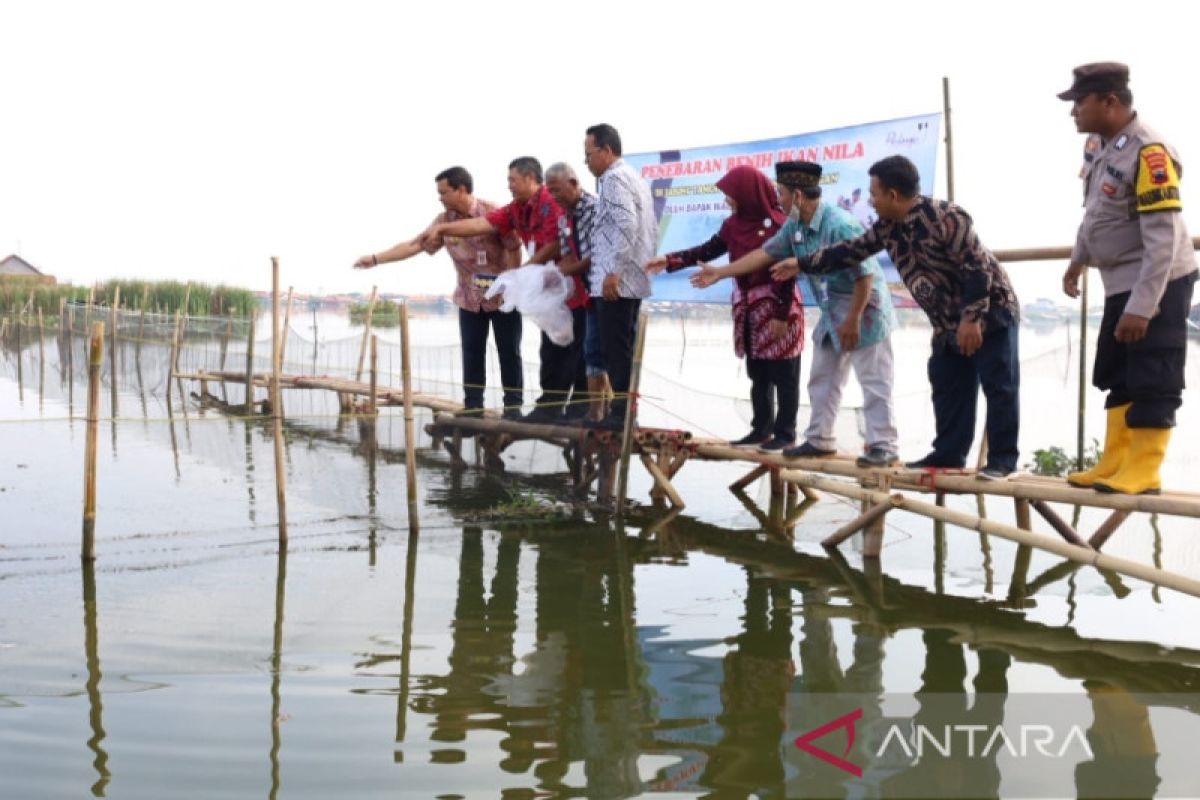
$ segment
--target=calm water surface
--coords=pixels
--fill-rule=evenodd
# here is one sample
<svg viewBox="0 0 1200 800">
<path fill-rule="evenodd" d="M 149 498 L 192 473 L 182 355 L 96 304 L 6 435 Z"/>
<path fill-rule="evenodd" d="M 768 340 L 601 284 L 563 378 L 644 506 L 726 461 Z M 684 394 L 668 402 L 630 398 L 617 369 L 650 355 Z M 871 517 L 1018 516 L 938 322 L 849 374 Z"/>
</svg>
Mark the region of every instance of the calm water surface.
<svg viewBox="0 0 1200 800">
<path fill-rule="evenodd" d="M 645 502 L 648 480 L 634 469 L 630 494 L 641 503 L 623 524 L 584 507 L 549 518 L 495 513 L 514 498 L 569 499 L 562 458 L 546 444 L 522 443 L 505 452 L 506 472 L 454 471 L 425 434 L 417 444 L 421 531 L 407 531 L 402 421 L 395 409 L 384 410 L 373 437 L 319 393 L 290 393 L 286 400 L 290 547 L 278 555 L 270 427 L 190 402 L 167 413 L 165 345 L 122 327 L 114 389 L 107 359 L 100 441 L 98 555 L 94 568 L 80 567 L 84 374 L 83 341 L 7 337 L 0 363 L 0 798 L 331 797 L 1200 797 L 1193 761 L 1200 721 L 1200 601 L 1035 552 L 1024 569 L 1015 545 L 898 512 L 889 516 L 881 571 L 864 565 L 854 545 L 832 558 L 817 543 L 858 510 L 830 497 L 810 508 L 789 538 L 764 530 L 767 486 L 752 485 L 746 506 L 725 489 L 746 467 L 691 463 L 676 480 L 688 509 L 671 519 Z M 747 382 L 730 352 L 728 322 L 660 314 L 651 325 L 644 378 L 645 421 L 736 437 L 748 424 Z M 887 722 L 985 725 L 1076 721 L 1089 744 L 1034 767 L 1012 750 L 900 758 L 875 751 Z M 1077 349 L 1066 327 L 1023 330 L 1023 447 L 1074 446 Z M 1106 547 L 1113 553 L 1200 577 L 1195 522 L 1135 515 Z M 897 332 L 897 398 L 905 456 L 922 455 L 933 432 L 924 368 L 928 330 L 915 324 Z M 315 345 L 310 318 L 293 319 L 288 370 L 344 375 L 355 370 L 360 341 L 342 320 L 321 316 Z M 456 320 L 431 313 L 414 320 L 418 389 L 454 396 L 459 379 Z M 1191 389 L 1165 472 L 1168 485 L 1195 490 L 1199 463 L 1182 443 L 1200 427 L 1200 400 Z M 851 710 L 860 711 L 853 746 L 839 729 L 815 744 L 861 768 L 857 777 L 797 747 L 793 740 Z M 244 345 L 193 334 L 180 365 L 245 369 Z M 400 383 L 394 332 L 381 333 L 381 383 Z M 838 425 L 844 451 L 858 447 L 857 414 L 849 409 Z M 529 388 L 536 385 L 536 329 L 525 335 Z M 995 497 L 985 506 L 989 518 L 1012 521 L 1012 506 Z M 976 512 L 975 499 L 950 497 L 950 506 Z M 1098 437 L 1103 411 L 1092 407 L 1088 424 Z M 1085 510 L 1080 524 L 1093 528 L 1105 515 Z M 224 399 L 242 403 L 241 387 L 230 386 Z M 955 713 L 939 711 L 935 698 L 949 698 Z M 1194 344 L 1188 378 L 1197 384 Z"/>
</svg>

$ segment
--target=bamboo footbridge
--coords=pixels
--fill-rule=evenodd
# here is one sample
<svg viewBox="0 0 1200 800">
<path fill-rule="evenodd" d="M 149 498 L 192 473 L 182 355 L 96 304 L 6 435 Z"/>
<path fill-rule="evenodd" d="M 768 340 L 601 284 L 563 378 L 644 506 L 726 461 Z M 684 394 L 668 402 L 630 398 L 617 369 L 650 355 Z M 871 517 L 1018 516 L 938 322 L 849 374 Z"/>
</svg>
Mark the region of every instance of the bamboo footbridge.
<svg viewBox="0 0 1200 800">
<path fill-rule="evenodd" d="M 979 481 L 972 470 L 914 470 L 901 467 L 862 468 L 848 455 L 819 458 L 789 458 L 731 446 L 725 441 L 698 437 L 686 430 L 640 427 L 636 425 L 637 378 L 644 325 L 641 326 L 631 397 L 635 398 L 624 431 L 510 420 L 489 411 L 480 416 L 462 414 L 464 406 L 448 398 L 377 385 L 372 381 L 305 375 L 278 375 L 279 388 L 337 392 L 344 410 L 361 412 L 373 419 L 380 406 L 405 406 L 408 420 L 414 407 L 432 411 L 434 420 L 425 426 L 437 449 L 446 451 L 455 470 L 469 467 L 463 451 L 464 439 L 473 439 L 484 468 L 504 469 L 500 454 L 516 441 L 539 441 L 560 448 L 577 496 L 623 510 L 628 463 L 639 461 L 651 479 L 650 500 L 656 505 L 679 511 L 686 503 L 672 481 L 689 462 L 745 463 L 749 471 L 728 487 L 769 531 L 792 536 L 795 526 L 823 492 L 861 504 L 861 512 L 821 542 L 832 550 L 857 533 L 864 533 L 862 556 L 873 561 L 882 554 L 885 516 L 896 509 L 1012 541 L 1025 551 L 1036 548 L 1076 562 L 1200 597 L 1200 580 L 1102 552 L 1105 543 L 1133 513 L 1200 518 L 1200 494 L 1179 492 L 1146 495 L 1107 494 L 1072 487 L 1060 479 L 1021 474 L 1004 481 Z M 207 383 L 249 383 L 250 406 L 268 410 L 269 404 L 253 400 L 255 387 L 270 387 L 272 374 L 230 371 L 173 372 L 173 379 L 200 382 L 200 401 L 216 400 L 207 394 Z M 1108 510 L 1108 516 L 1091 532 L 1078 530 L 1056 512 L 1051 503 Z M 981 504 L 985 495 L 1013 499 L 1016 525 L 986 518 Z M 766 476 L 770 483 L 770 506 L 764 513 L 744 492 L 751 483 Z M 946 508 L 945 495 L 974 495 L 980 499 L 979 514 Z M 1033 511 L 1048 525 L 1050 532 L 1034 530 Z"/>
</svg>

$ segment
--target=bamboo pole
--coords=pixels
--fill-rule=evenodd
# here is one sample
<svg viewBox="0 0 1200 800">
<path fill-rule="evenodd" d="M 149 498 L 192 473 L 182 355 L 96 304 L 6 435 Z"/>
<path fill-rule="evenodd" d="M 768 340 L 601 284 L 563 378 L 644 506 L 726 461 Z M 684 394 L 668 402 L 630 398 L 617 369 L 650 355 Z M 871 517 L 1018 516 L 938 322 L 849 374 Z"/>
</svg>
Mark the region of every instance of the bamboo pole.
<svg viewBox="0 0 1200 800">
<path fill-rule="evenodd" d="M 1072 544 L 1086 548 L 1091 548 L 1069 524 L 1064 521 L 1056 512 L 1042 500 L 1034 500 L 1031 504 L 1036 511 L 1066 540 Z"/>
<path fill-rule="evenodd" d="M 980 518 L 967 513 L 948 509 L 903 496 L 897 508 L 961 527 L 994 535 L 1021 544 L 1026 544 L 1099 569 L 1106 569 L 1129 577 L 1170 588 L 1200 598 L 1200 581 L 1075 545 L 1047 536 L 1029 532 L 1008 524 Z M 846 482 L 794 470 L 788 470 L 783 473 L 785 479 L 850 498 L 878 503 L 889 502 L 888 494 L 868 490 Z"/>
<path fill-rule="evenodd" d="M 648 322 L 648 315 L 644 312 L 639 315 L 636 341 L 626 402 L 626 411 L 621 446 L 621 452 L 617 478 L 616 497 L 616 509 L 618 518 L 622 517 L 627 493 L 629 465 L 633 442 L 633 434 L 636 428 L 636 421 L 641 370 Z"/>
<path fill-rule="evenodd" d="M 683 508 L 685 504 L 682 498 L 661 469 L 649 456 L 642 454 L 640 458 L 647 471 L 654 480 L 657 487 L 670 501 L 675 508 Z"/>
<path fill-rule="evenodd" d="M 172 344 L 168 362 L 168 374 L 166 392 L 166 400 L 168 415 L 172 416 L 171 395 L 171 386 L 176 374 L 176 367 L 180 342 L 181 312 L 177 309 L 174 329 L 172 337 Z M 181 403 L 184 398 L 180 397 Z"/>
<path fill-rule="evenodd" d="M 192 288 L 191 282 L 188 282 L 186 286 L 183 307 L 183 316 L 186 318 L 190 316 L 190 296 Z"/>
<path fill-rule="evenodd" d="M 120 287 L 118 284 L 114 289 L 114 296 L 110 311 L 110 323 L 111 327 L 109 344 L 110 360 L 110 377 L 111 407 L 110 411 L 115 431 L 115 421 L 118 415 L 118 375 L 117 342 L 118 319 L 120 299 Z"/>
<path fill-rule="evenodd" d="M 378 363 L 377 342 L 377 336 L 372 334 L 370 342 L 370 361 L 369 384 L 369 393 L 368 408 L 369 414 L 373 417 L 378 414 L 377 403 L 377 367 Z"/>
<path fill-rule="evenodd" d="M 836 547 L 859 531 L 869 526 L 877 520 L 881 520 L 887 513 L 900 505 L 904 498 L 899 493 L 890 497 L 888 501 L 872 505 L 869 509 L 841 527 L 822 541 L 822 546 L 828 548 Z"/>
<path fill-rule="evenodd" d="M 712 460 L 743 461 L 788 469 L 803 469 L 859 479 L 875 473 L 890 474 L 896 489 L 943 493 L 985 494 L 1032 500 L 1041 500 L 1093 507 L 1200 518 L 1200 495 L 1166 492 L 1160 495 L 1136 495 L 1108 494 L 1069 486 L 1063 480 L 1025 476 L 1004 481 L 981 481 L 969 474 L 930 473 L 899 468 L 859 468 L 850 459 L 794 459 L 746 451 L 722 443 L 695 441 L 695 457 Z"/>
<path fill-rule="evenodd" d="M 245 398 L 245 408 L 247 414 L 253 413 L 254 403 L 254 356 L 255 334 L 255 314 L 250 315 L 246 359 L 245 382 L 246 391 Z"/>
<path fill-rule="evenodd" d="M 286 482 L 280 380 L 281 355 L 279 319 L 279 257 L 272 257 L 272 365 L 270 387 L 270 402 L 273 425 L 273 437 L 280 552 L 286 549 L 288 539 L 287 522 Z M 247 388 L 249 392 L 252 387 L 248 384 Z"/>
<path fill-rule="evenodd" d="M 293 287 L 289 285 L 285 307 L 283 328 L 281 334 L 281 339 L 279 357 L 281 368 L 286 364 L 286 348 L 290 332 L 290 317 L 293 301 Z"/>
<path fill-rule="evenodd" d="M 373 286 L 369 299 L 363 337 L 361 344 L 357 365 L 355 381 L 361 381 L 368 344 L 371 333 L 373 311 L 375 304 L 377 292 L 377 286 Z"/>
<path fill-rule="evenodd" d="M 100 406 L 101 369 L 103 357 L 104 325 L 103 321 L 97 321 L 94 326 L 90 344 L 88 405 L 85 445 L 84 491 L 84 512 L 83 517 L 81 559 L 95 560 L 96 481 L 97 442 Z"/>
<path fill-rule="evenodd" d="M 1079 368 L 1077 412 L 1077 447 L 1076 470 L 1084 471 L 1085 432 L 1086 422 L 1085 417 L 1087 385 L 1087 365 L 1086 361 L 1088 322 L 1087 316 L 1088 294 L 1088 270 L 1085 266 L 1081 279 L 1080 309 L 1079 358 Z"/>
<path fill-rule="evenodd" d="M 410 534 L 414 534 L 419 530 L 418 503 L 415 454 L 416 440 L 414 425 L 411 380 L 411 367 L 408 305 L 406 300 L 400 307 L 400 323 L 402 366 L 402 386 L 404 403 L 406 479 L 409 523 Z"/>
<path fill-rule="evenodd" d="M 731 484 L 728 488 L 734 492 L 744 491 L 750 484 L 764 475 L 769 471 L 769 467 L 765 465 L 759 465 L 748 473 Z"/>
<path fill-rule="evenodd" d="M 1130 512 L 1118 510 L 1111 513 L 1102 524 L 1098 527 L 1089 540 L 1089 545 L 1095 549 L 1099 550 L 1125 520 L 1130 514 Z"/>
<path fill-rule="evenodd" d="M 955 200 L 954 183 L 953 141 L 952 132 L 950 95 L 949 78 L 944 76 L 942 80 L 943 90 L 943 109 L 945 129 L 945 135 L 944 140 L 945 146 L 947 181 L 947 199 L 952 202 Z"/>
</svg>

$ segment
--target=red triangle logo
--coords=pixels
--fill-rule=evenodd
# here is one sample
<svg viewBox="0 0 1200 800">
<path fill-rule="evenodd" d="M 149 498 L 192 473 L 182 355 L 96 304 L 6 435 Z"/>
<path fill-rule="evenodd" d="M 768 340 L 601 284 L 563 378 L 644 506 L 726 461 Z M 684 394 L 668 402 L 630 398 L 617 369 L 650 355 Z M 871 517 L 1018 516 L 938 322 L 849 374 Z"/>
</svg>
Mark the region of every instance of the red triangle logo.
<svg viewBox="0 0 1200 800">
<path fill-rule="evenodd" d="M 864 714 L 861 708 L 837 718 L 798 737 L 794 743 L 796 747 L 856 777 L 861 777 L 863 773 L 862 768 L 845 759 L 854 745 L 856 735 L 855 724 Z M 813 741 L 844 727 L 847 732 L 847 743 L 840 757 L 813 744 Z"/>
</svg>

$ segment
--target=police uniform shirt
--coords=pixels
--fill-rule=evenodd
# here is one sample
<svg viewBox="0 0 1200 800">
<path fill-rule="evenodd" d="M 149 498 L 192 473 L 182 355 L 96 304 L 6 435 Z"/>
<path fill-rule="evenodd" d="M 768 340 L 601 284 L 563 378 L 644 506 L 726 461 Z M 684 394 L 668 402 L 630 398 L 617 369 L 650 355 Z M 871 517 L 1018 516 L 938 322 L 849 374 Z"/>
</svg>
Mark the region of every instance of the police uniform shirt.
<svg viewBox="0 0 1200 800">
<path fill-rule="evenodd" d="M 1176 150 L 1135 116 L 1119 134 L 1106 143 L 1095 133 L 1086 141 L 1083 170 L 1085 213 L 1072 254 L 1072 262 L 1099 267 L 1107 297 L 1128 291 L 1131 295 L 1124 312 L 1148 318 L 1153 316 L 1168 282 L 1197 270 L 1192 244 L 1183 219 L 1180 186 L 1182 167 Z"/>
</svg>

